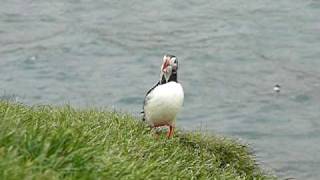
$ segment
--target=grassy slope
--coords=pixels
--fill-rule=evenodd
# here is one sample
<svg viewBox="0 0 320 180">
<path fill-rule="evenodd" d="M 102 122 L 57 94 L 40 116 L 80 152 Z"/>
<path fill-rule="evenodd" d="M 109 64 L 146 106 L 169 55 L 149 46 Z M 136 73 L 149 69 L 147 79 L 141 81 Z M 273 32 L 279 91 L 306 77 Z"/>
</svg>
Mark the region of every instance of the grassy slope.
<svg viewBox="0 0 320 180">
<path fill-rule="evenodd" d="M 84 110 L 76 110 L 68 106 L 60 107 L 40 106 L 32 107 L 0 101 L 0 179 L 59 179 L 63 178 L 68 179 L 95 179 L 99 178 L 116 179 L 120 177 L 124 179 L 188 179 L 192 178 L 199 179 L 267 179 L 255 165 L 245 146 L 240 145 L 231 140 L 214 137 L 206 137 L 195 134 L 178 132 L 174 138 L 170 139 L 163 137 L 156 139 L 145 125 L 129 116 L 121 114 L 90 109 Z"/>
</svg>

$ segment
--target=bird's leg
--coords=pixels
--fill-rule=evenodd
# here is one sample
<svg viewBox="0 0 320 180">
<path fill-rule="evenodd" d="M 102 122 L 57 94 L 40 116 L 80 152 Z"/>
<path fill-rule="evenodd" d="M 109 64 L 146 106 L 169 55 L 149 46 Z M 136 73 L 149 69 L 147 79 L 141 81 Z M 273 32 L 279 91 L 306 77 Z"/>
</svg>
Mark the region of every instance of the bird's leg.
<svg viewBox="0 0 320 180">
<path fill-rule="evenodd" d="M 158 128 L 162 126 L 163 125 L 156 125 L 152 127 L 152 128 L 154 132 L 154 136 L 158 139 L 161 133 L 162 132 L 157 129 Z"/>
<path fill-rule="evenodd" d="M 157 131 L 157 128 L 165 126 L 169 127 L 169 131 L 168 129 L 166 136 L 168 137 L 166 138 L 172 138 L 174 133 L 174 127 L 171 125 L 166 125 L 160 124 L 162 125 L 156 125 L 152 127 L 151 128 L 153 129 L 155 133 L 155 137 L 158 138 L 162 131 L 161 129 L 161 131 Z"/>
<path fill-rule="evenodd" d="M 173 137 L 174 131 L 174 127 L 170 125 L 169 126 L 169 130 L 167 134 L 167 138 L 169 138 Z"/>
</svg>

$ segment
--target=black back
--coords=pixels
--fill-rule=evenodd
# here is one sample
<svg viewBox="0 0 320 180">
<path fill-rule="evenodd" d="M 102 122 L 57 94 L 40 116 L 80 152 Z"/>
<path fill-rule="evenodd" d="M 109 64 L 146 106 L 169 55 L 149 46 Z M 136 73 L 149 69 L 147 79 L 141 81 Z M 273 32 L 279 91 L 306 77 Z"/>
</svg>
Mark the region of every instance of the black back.
<svg viewBox="0 0 320 180">
<path fill-rule="evenodd" d="M 143 119 L 141 120 L 145 121 L 145 119 L 144 108 L 148 100 L 148 96 L 152 91 L 154 89 L 158 86 L 160 85 L 160 81 L 154 85 L 151 89 L 149 89 L 145 96 L 143 104 L 143 111 L 140 113 L 143 113 Z"/>
</svg>

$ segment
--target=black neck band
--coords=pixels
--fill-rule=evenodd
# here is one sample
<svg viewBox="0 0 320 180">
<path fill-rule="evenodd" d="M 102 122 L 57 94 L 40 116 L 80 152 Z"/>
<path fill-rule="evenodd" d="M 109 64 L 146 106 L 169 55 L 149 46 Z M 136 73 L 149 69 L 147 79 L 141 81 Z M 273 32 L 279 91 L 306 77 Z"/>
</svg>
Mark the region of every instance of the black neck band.
<svg viewBox="0 0 320 180">
<path fill-rule="evenodd" d="M 172 72 L 171 76 L 169 78 L 168 82 L 174 81 L 172 82 L 178 82 L 177 79 L 177 72 L 175 71 L 173 72 Z M 163 75 L 161 80 L 160 83 L 160 84 L 164 84 L 167 83 L 164 75 Z"/>
</svg>

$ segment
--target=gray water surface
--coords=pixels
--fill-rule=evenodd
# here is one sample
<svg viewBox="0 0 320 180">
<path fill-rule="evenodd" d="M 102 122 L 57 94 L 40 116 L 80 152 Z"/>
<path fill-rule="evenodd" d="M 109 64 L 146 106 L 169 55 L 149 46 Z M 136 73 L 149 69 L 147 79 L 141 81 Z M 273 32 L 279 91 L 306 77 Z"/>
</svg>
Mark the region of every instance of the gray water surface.
<svg viewBox="0 0 320 180">
<path fill-rule="evenodd" d="M 63 0 L 48 1 L 40 0 L 2 0 L 0 8 L 0 99 L 12 99 L 29 104 L 70 104 L 80 107 L 109 107 L 139 115 L 145 93 L 158 79 L 163 54 L 168 53 L 176 55 L 180 61 L 179 79 L 185 89 L 185 99 L 184 108 L 178 119 L 178 127 L 190 130 L 202 129 L 207 132 L 238 138 L 247 143 L 254 149 L 261 165 L 281 177 L 294 177 L 300 179 L 320 179 L 320 61 L 320 0 L 280 0 L 276 1 L 264 0 L 206 0 L 171 2 L 165 2 L 161 0 L 149 1 L 141 1 Z M 271 90 L 275 84 L 282 84 L 281 94 L 276 94 Z"/>
</svg>

